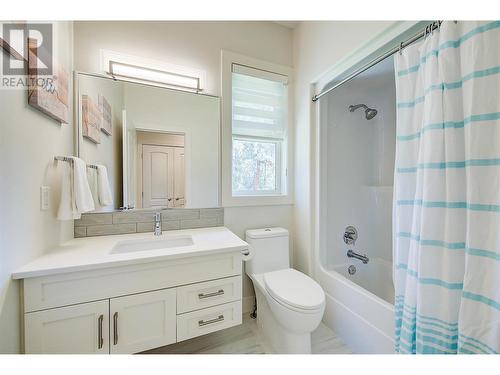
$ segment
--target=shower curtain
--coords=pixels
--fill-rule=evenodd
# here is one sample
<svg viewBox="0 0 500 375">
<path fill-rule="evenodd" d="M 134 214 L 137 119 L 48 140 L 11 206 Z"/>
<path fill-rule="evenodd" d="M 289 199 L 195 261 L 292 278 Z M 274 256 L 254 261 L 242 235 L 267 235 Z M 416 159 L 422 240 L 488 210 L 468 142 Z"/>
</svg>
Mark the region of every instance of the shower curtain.
<svg viewBox="0 0 500 375">
<path fill-rule="evenodd" d="M 400 353 L 500 353 L 500 22 L 449 22 L 417 44 L 412 45 L 395 55 L 395 65 L 397 101 L 397 138 L 394 195 L 394 278 L 396 294 L 395 299 L 395 350 Z"/>
</svg>

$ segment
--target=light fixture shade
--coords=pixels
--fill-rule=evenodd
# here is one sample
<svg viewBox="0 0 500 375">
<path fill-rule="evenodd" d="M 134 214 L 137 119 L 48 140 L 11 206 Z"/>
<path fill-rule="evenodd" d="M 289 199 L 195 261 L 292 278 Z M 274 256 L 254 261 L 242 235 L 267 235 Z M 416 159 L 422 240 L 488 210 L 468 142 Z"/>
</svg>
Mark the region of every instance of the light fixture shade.
<svg viewBox="0 0 500 375">
<path fill-rule="evenodd" d="M 109 73 L 114 77 L 121 77 L 137 81 L 141 81 L 149 83 L 183 90 L 197 92 L 201 92 L 200 83 L 200 78 L 154 69 L 115 61 L 109 60 Z"/>
</svg>

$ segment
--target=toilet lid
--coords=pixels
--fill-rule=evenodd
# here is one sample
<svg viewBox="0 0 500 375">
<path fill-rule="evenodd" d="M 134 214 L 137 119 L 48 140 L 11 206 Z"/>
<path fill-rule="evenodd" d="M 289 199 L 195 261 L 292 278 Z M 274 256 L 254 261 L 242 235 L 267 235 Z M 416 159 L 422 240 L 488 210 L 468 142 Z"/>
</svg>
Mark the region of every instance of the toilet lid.
<svg viewBox="0 0 500 375">
<path fill-rule="evenodd" d="M 310 310 L 316 309 L 324 303 L 325 297 L 323 290 L 315 281 L 306 275 L 294 269 L 285 269 L 266 273 L 264 275 L 264 282 L 266 289 L 273 298 L 290 306 L 301 309 Z"/>
</svg>

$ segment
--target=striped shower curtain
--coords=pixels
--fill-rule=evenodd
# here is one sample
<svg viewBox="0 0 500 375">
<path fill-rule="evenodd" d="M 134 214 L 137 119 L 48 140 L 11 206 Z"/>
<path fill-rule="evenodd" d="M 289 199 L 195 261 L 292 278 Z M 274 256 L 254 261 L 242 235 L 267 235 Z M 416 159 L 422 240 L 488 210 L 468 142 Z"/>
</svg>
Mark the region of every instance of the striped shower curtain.
<svg viewBox="0 0 500 375">
<path fill-rule="evenodd" d="M 449 22 L 442 23 L 440 29 L 420 42 L 405 49 L 395 57 L 397 104 L 397 139 L 394 196 L 394 277 L 396 293 L 395 300 L 395 350 L 400 353 L 500 353 L 500 22 Z"/>
</svg>

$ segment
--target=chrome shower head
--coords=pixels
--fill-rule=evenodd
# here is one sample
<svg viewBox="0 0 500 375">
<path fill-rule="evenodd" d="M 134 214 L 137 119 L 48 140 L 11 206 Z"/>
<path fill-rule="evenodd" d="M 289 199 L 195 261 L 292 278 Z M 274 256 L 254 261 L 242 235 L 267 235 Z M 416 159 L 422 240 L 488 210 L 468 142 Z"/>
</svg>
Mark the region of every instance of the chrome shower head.
<svg viewBox="0 0 500 375">
<path fill-rule="evenodd" d="M 356 105 L 350 105 L 349 107 L 349 111 L 352 112 L 353 112 L 359 108 L 364 108 L 365 110 L 365 117 L 367 120 L 371 120 L 372 119 L 377 115 L 378 111 L 375 109 L 370 108 L 368 107 L 364 104 L 358 104 Z"/>
<path fill-rule="evenodd" d="M 367 120 L 369 120 L 375 117 L 377 114 L 378 113 L 376 109 L 373 109 L 369 108 L 365 110 L 365 115 Z"/>
</svg>

